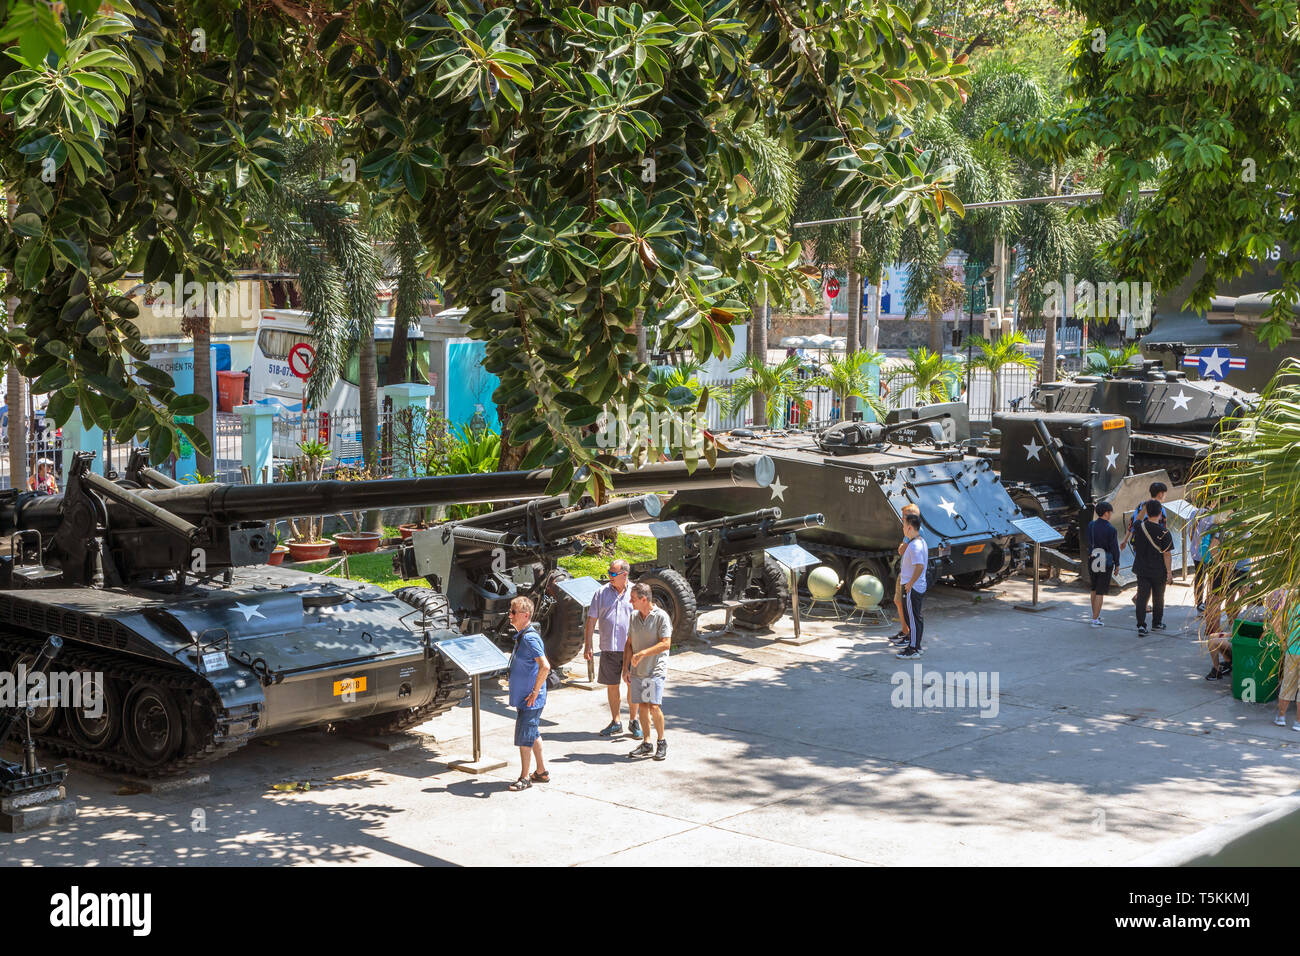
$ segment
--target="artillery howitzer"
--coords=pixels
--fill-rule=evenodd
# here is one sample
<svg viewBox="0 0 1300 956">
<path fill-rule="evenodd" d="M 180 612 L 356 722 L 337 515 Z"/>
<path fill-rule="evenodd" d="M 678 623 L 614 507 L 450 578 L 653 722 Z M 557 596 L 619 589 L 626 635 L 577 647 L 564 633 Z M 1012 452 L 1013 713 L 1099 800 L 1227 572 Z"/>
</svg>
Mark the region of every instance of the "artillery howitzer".
<svg viewBox="0 0 1300 956">
<path fill-rule="evenodd" d="M 693 614 L 699 602 L 720 602 L 734 609 L 733 617 L 747 626 L 758 628 L 772 626 L 791 605 L 786 571 L 764 553 L 767 548 L 795 542 L 795 533 L 822 526 L 824 520 L 820 513 L 783 519 L 779 507 L 694 523 L 682 528 L 674 521 L 664 521 L 653 527 L 657 550 L 655 560 L 637 563 L 631 570 L 635 581 L 648 583 L 660 604 L 688 607 Z"/>
<path fill-rule="evenodd" d="M 957 443 L 964 406 L 941 405 L 920 409 L 908 419 L 889 424 L 844 421 L 819 433 L 768 433 L 737 429 L 718 439 L 733 454 L 766 454 L 774 458 L 776 475 L 768 491 L 743 490 L 723 493 L 685 489 L 673 497 L 665 513 L 674 518 L 711 518 L 787 504 L 823 514 L 825 521 L 796 532 L 799 543 L 837 573 L 845 598 L 854 579 L 868 573 L 889 587 L 898 561 L 898 544 L 903 538 L 902 508 L 910 503 L 920 506 L 923 535 L 930 549 L 931 574 L 967 588 L 989 587 L 1010 575 L 1024 562 L 1023 534 L 1011 522 L 1020 515 L 986 460 L 967 455 Z"/>
<path fill-rule="evenodd" d="M 444 595 L 427 588 L 406 589 L 401 598 L 377 587 L 266 564 L 274 544 L 273 523 L 278 518 L 369 509 L 521 500 L 545 495 L 550 470 L 358 482 L 322 481 L 267 485 L 175 484 L 134 456 L 121 481 L 91 473 L 91 454 L 76 455 L 63 495 L 42 496 L 12 490 L 0 493 L 0 533 L 11 539 L 11 555 L 0 559 L 0 664 L 11 668 L 34 659 L 48 635 L 63 638 L 65 667 L 102 675 L 103 709 L 97 716 L 71 708 L 39 707 L 31 719 L 32 733 L 43 747 L 128 771 L 153 775 L 171 773 L 228 754 L 256 736 L 328 724 L 364 733 L 386 733 L 417 725 L 453 707 L 464 694 L 469 681 L 446 662 L 434 644 L 458 634 Z M 618 476 L 618 491 L 641 492 L 682 484 L 764 483 L 771 475 L 771 463 L 752 459 L 687 474 L 682 463 L 669 463 Z"/>
<path fill-rule="evenodd" d="M 514 646 L 508 618 L 509 602 L 516 596 L 530 597 L 551 665 L 559 667 L 573 659 L 584 647 L 585 608 L 557 586 L 570 576 L 558 566 L 558 559 L 582 549 L 577 536 L 659 517 L 662 502 L 653 493 L 572 511 L 562 497 L 543 498 L 512 507 L 414 532 L 394 557 L 394 569 L 405 578 L 425 577 L 449 601 L 452 617 L 463 631 L 487 634 L 504 647 Z M 672 478 L 653 479 L 652 474 L 666 466 L 656 464 L 635 474 L 642 487 L 675 485 L 696 487 L 698 482 L 717 488 L 763 487 L 771 476 L 770 462 L 752 457 L 720 462 L 717 469 L 687 477 L 683 465 L 671 464 Z M 696 622 L 695 605 L 672 601 L 676 589 L 655 594 L 674 622 L 674 634 L 694 635 Z"/>
</svg>

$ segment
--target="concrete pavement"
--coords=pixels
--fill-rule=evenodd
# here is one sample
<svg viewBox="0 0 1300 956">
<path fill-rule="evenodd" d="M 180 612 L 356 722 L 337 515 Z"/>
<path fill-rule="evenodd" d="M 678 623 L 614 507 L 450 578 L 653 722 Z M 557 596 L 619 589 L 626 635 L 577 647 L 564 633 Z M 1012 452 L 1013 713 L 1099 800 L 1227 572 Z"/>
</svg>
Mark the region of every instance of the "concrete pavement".
<svg viewBox="0 0 1300 956">
<path fill-rule="evenodd" d="M 463 706 L 423 726 L 419 745 L 391 753 L 352 739 L 312 731 L 259 741 L 211 767 L 211 783 L 164 793 L 134 793 L 116 781 L 77 771 L 68 781 L 81 813 L 73 824 L 0 839 L 4 861 L 20 864 L 315 864 L 748 865 L 1126 863 L 1169 839 L 1195 832 L 1297 789 L 1299 733 L 1271 725 L 1272 706 L 1233 702 L 1228 681 L 1207 682 L 1208 657 L 1197 644 L 1188 590 L 1170 588 L 1169 632 L 1138 639 L 1132 624 L 1131 590 L 1109 600 L 1105 629 L 1087 626 L 1087 594 L 1070 584 L 1043 587 L 1050 610 L 1030 615 L 1011 606 L 1028 597 L 1029 581 L 1017 580 L 976 601 L 962 592 L 938 591 L 927 600 L 927 649 L 921 671 L 997 674 L 997 707 L 897 707 L 899 681 L 914 670 L 893 657 L 882 630 L 822 620 L 805 625 L 822 639 L 799 648 L 776 644 L 771 633 L 689 645 L 675 652 L 666 706 L 670 755 L 664 763 L 628 760 L 633 741 L 596 736 L 608 719 L 604 693 L 569 686 L 551 693 L 542 728 L 553 782 L 518 794 L 505 789 L 517 773 L 512 714 L 492 681 L 484 699 L 485 752 L 511 761 L 505 769 L 478 779 L 446 768 L 445 761 L 469 754 L 470 712 Z"/>
</svg>

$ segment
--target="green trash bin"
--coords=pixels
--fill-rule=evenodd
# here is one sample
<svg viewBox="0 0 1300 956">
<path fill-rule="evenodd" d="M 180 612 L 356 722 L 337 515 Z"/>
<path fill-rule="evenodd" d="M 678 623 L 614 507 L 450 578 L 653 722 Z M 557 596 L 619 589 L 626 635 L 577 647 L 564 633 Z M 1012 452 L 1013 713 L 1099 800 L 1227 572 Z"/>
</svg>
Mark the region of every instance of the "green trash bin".
<svg viewBox="0 0 1300 956">
<path fill-rule="evenodd" d="M 1253 702 L 1261 703 L 1274 700 L 1278 693 L 1280 674 L 1280 647 L 1275 643 L 1261 643 L 1265 633 L 1264 625 L 1258 622 L 1237 620 L 1234 624 L 1232 640 L 1232 691 L 1234 699 L 1242 700 L 1247 681 L 1253 682 Z"/>
</svg>

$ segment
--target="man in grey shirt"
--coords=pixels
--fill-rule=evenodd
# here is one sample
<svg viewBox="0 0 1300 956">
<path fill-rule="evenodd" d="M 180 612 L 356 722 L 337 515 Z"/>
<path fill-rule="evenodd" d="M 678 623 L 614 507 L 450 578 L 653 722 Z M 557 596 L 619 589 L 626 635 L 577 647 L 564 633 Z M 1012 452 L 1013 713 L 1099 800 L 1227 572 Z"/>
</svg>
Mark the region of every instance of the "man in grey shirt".
<svg viewBox="0 0 1300 956">
<path fill-rule="evenodd" d="M 661 707 L 671 645 L 672 623 L 666 611 L 652 604 L 650 587 L 645 584 L 632 585 L 631 601 L 633 610 L 629 624 L 624 659 L 624 674 L 630 685 L 629 702 L 639 708 L 641 722 L 647 732 L 652 721 L 658 744 L 653 748 L 648 739 L 628 755 L 635 758 L 653 755 L 655 760 L 666 760 L 667 745 L 664 733 L 664 720 Z"/>
<path fill-rule="evenodd" d="M 620 676 L 626 681 L 624 653 L 628 627 L 633 611 L 629 599 L 629 566 L 626 560 L 616 559 L 609 564 L 609 581 L 597 591 L 589 608 L 585 626 L 585 660 L 593 659 L 592 637 L 594 628 L 599 624 L 600 642 L 600 660 L 598 683 L 606 686 L 611 718 L 610 723 L 600 732 L 601 736 L 610 737 L 621 734 L 623 729 L 619 719 L 621 707 Z M 629 696 L 629 733 L 636 741 L 643 738 L 642 728 L 637 719 L 637 708 Z"/>
</svg>

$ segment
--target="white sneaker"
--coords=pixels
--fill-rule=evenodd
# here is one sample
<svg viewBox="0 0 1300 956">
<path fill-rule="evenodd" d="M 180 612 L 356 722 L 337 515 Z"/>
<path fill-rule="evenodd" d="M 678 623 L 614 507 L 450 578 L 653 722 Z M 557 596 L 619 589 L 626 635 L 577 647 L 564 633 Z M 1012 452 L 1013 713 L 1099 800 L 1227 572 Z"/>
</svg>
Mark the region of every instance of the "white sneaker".
<svg viewBox="0 0 1300 956">
<path fill-rule="evenodd" d="M 1276 726 L 1285 727 L 1287 726 L 1286 718 L 1280 715 L 1275 715 L 1273 722 Z"/>
<path fill-rule="evenodd" d="M 1298 723 L 1293 724 L 1291 729 L 1294 731 L 1300 732 L 1300 722 L 1296 722 Z"/>
<path fill-rule="evenodd" d="M 1091 626 L 1096 627 L 1100 627 L 1104 626 L 1102 621 L 1100 618 L 1096 618 L 1091 621 Z"/>
</svg>

